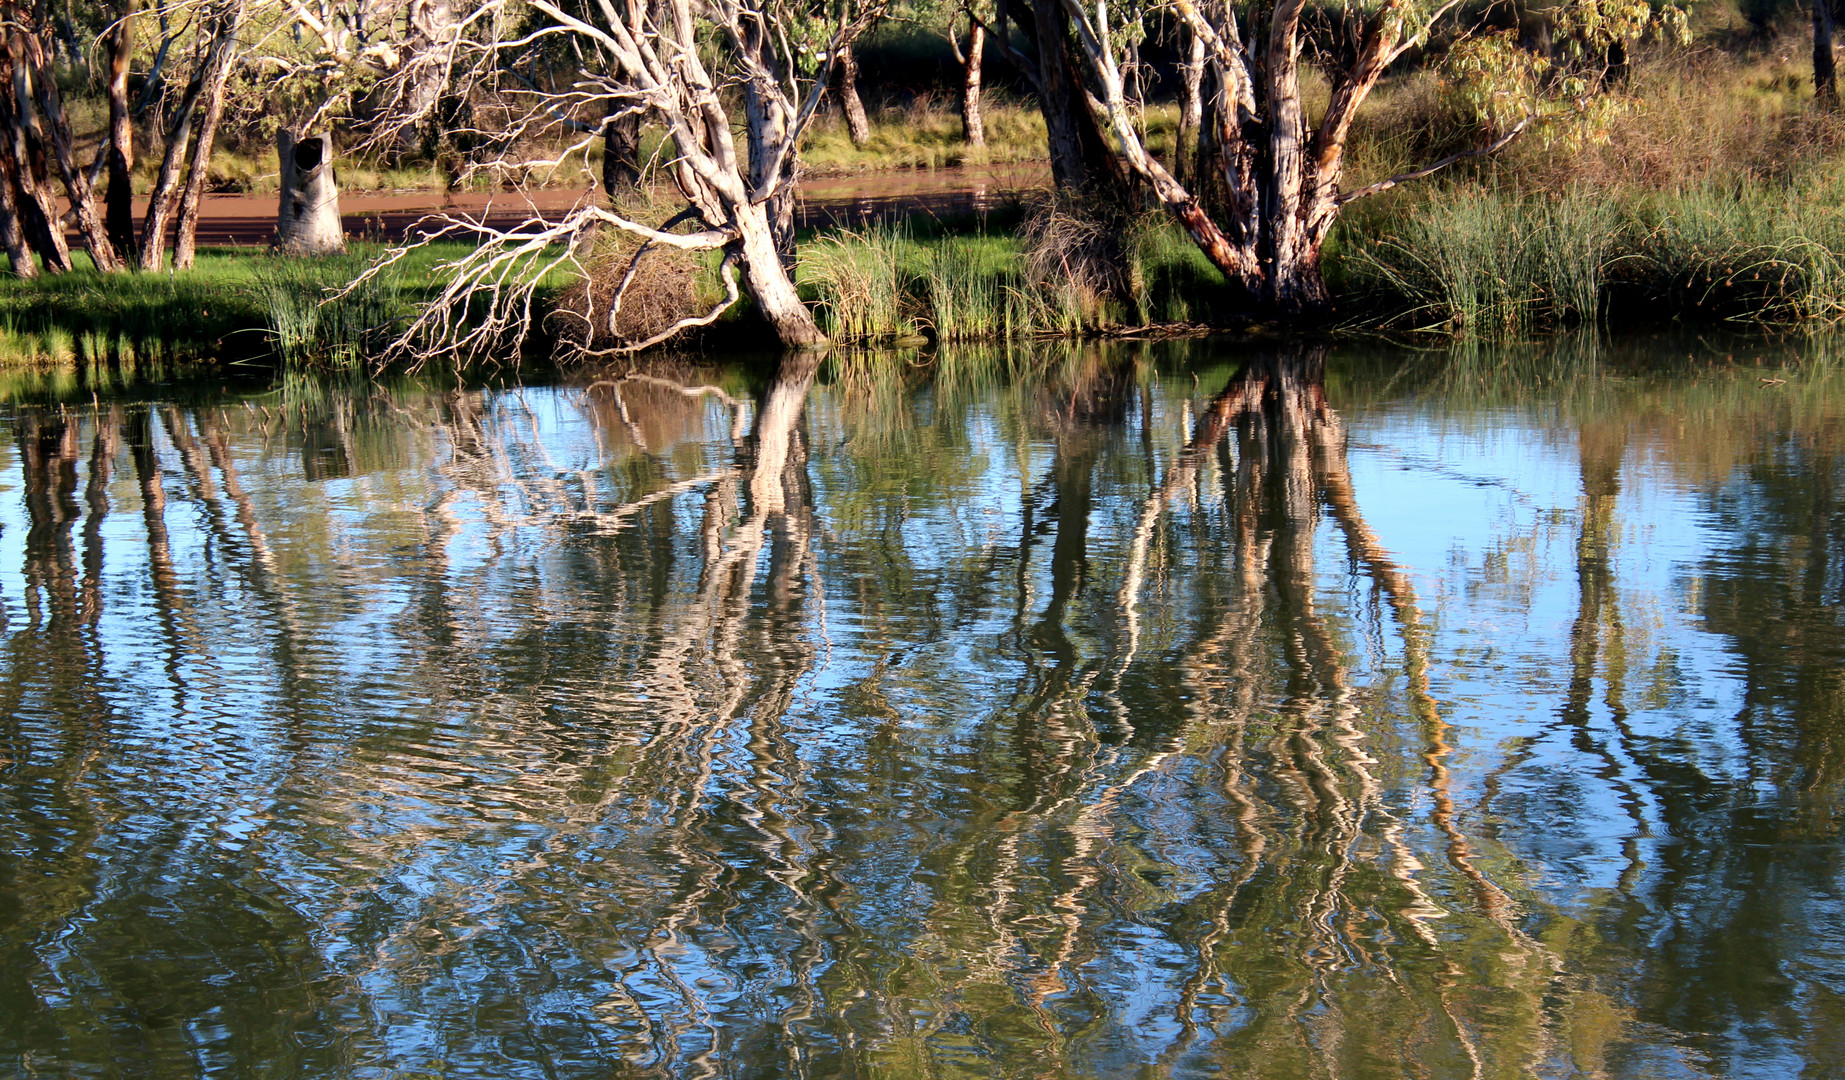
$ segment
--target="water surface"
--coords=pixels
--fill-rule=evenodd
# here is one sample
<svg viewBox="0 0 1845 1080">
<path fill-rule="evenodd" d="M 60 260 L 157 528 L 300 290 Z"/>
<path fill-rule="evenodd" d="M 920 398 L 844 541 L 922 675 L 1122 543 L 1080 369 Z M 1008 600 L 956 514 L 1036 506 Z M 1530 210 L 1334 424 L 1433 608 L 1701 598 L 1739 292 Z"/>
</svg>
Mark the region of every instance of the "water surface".
<svg viewBox="0 0 1845 1080">
<path fill-rule="evenodd" d="M 662 368 L 551 387 L 199 394 L 6 409 L 0 442 L 0 1072 L 39 1076 L 586 1077 L 1830 1077 L 1845 1069 L 1845 666 L 1845 393 L 1824 346 L 1584 345 L 1446 355 L 1203 344 L 1058 348 L 946 359 L 933 379 L 897 359 L 861 370 Z"/>
</svg>

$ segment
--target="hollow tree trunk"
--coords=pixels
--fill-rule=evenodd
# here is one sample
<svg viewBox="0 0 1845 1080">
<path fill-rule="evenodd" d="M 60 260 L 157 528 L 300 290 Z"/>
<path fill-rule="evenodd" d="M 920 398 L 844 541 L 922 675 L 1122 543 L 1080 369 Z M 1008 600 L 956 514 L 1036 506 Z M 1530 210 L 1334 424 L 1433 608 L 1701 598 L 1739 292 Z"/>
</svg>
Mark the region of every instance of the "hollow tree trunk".
<svg viewBox="0 0 1845 1080">
<path fill-rule="evenodd" d="M 281 183 L 277 228 L 277 249 L 284 254 L 322 255 L 343 252 L 345 245 L 333 167 L 334 148 L 331 135 L 325 133 L 298 138 L 285 129 L 278 134 Z"/>
<path fill-rule="evenodd" d="M 1833 20 L 1831 4 L 1832 0 L 1813 0 L 1812 12 L 1813 34 L 1813 61 L 1815 92 L 1816 99 L 1826 105 L 1836 104 L 1838 97 L 1833 47 Z"/>
<path fill-rule="evenodd" d="M 128 101 L 128 78 L 134 42 L 135 0 L 127 0 L 122 15 L 106 35 L 110 64 L 107 91 L 110 118 L 107 154 L 107 185 L 105 199 L 105 230 L 116 254 L 128 264 L 138 261 L 131 175 L 134 157 L 133 130 Z"/>
<path fill-rule="evenodd" d="M 855 55 L 850 46 L 839 49 L 835 71 L 835 91 L 847 124 L 849 136 L 854 146 L 863 147 L 870 141 L 869 121 L 858 90 L 859 71 Z"/>
<path fill-rule="evenodd" d="M 604 152 L 602 166 L 602 180 L 606 193 L 612 201 L 620 194 L 636 188 L 641 180 L 639 156 L 642 124 L 640 114 L 636 112 L 627 112 L 607 120 L 603 128 Z"/>
<path fill-rule="evenodd" d="M 986 30 L 983 23 L 971 20 L 968 43 L 963 66 L 963 81 L 961 106 L 965 141 L 972 147 L 985 147 L 984 127 L 981 106 L 983 64 Z"/>
</svg>

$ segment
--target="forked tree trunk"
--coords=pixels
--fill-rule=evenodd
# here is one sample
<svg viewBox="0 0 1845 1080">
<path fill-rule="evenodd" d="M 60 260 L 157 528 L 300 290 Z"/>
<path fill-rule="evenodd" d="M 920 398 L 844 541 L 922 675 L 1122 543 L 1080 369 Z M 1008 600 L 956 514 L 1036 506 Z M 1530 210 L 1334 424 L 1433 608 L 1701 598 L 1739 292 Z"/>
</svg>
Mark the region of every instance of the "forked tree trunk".
<svg viewBox="0 0 1845 1080">
<path fill-rule="evenodd" d="M 199 98 L 206 88 L 207 70 L 201 69 L 195 76 L 179 105 L 173 125 L 168 131 L 161 165 L 152 188 L 140 243 L 140 268 L 156 272 L 164 267 L 166 232 L 172 219 L 176 194 L 190 139 L 194 116 Z"/>
<path fill-rule="evenodd" d="M 870 128 L 868 118 L 858 90 L 859 71 L 853 50 L 849 47 L 839 49 L 835 71 L 835 91 L 845 118 L 851 143 L 857 147 L 864 147 L 870 140 Z"/>
<path fill-rule="evenodd" d="M 277 249 L 284 254 L 320 255 L 344 252 L 345 245 L 333 167 L 334 149 L 331 135 L 324 133 L 297 138 L 285 129 L 278 134 L 281 182 L 277 229 Z"/>
<path fill-rule="evenodd" d="M 247 6 L 240 0 L 225 10 L 213 29 L 211 43 L 205 58 L 183 98 L 174 124 L 168 133 L 161 167 L 151 194 L 141 242 L 142 269 L 159 270 L 163 265 L 167 227 L 177 216 L 178 224 L 174 261 L 176 270 L 190 267 L 193 261 L 198 213 L 216 133 L 222 114 L 226 88 L 233 65 L 236 40 Z M 196 112 L 202 97 L 205 104 L 189 159 L 185 160 Z M 178 190 L 183 168 L 186 179 L 183 189 Z"/>
<path fill-rule="evenodd" d="M 97 269 L 107 273 L 121 268 L 86 171 L 77 164 L 75 143 L 44 42 L 36 33 L 15 32 L 8 46 L 20 48 L 14 55 L 15 89 L 26 91 L 19 96 L 22 106 L 28 93 L 47 142 L 36 149 L 58 170 L 81 234 Z M 36 191 L 55 246 L 66 251 L 59 222 L 61 216 L 54 205 L 44 205 L 52 197 L 48 183 Z M 15 114 L 29 123 L 30 115 L 22 111 Z M 27 141 L 38 142 L 36 134 Z"/>
<path fill-rule="evenodd" d="M 136 0 L 126 0 L 121 17 L 110 30 L 107 36 L 110 65 L 107 91 L 110 119 L 107 153 L 107 186 L 105 198 L 105 226 L 108 237 L 117 255 L 126 263 L 132 265 L 138 262 L 131 175 L 134 157 L 132 123 L 129 108 L 127 84 L 133 48 Z"/>
<path fill-rule="evenodd" d="M 1269 8 L 1254 3 L 1240 22 L 1224 7 L 1209 15 L 1185 2 L 1176 9 L 1195 35 L 1203 37 L 1215 87 L 1205 108 L 1211 128 L 1199 141 L 1214 152 L 1197 160 L 1197 178 L 1214 177 L 1222 183 L 1222 196 L 1203 201 L 1146 150 L 1124 86 L 1122 55 L 1104 5 L 1090 12 L 1080 0 L 1063 0 L 1093 80 L 1099 85 L 1117 151 L 1212 262 L 1266 315 L 1292 320 L 1319 315 L 1331 306 L 1321 269 L 1322 247 L 1343 205 L 1429 174 L 1466 157 L 1493 153 L 1512 142 L 1530 120 L 1521 121 L 1493 143 L 1351 191 L 1342 190 L 1344 150 L 1357 111 L 1399 50 L 1406 29 L 1396 8 L 1389 5 L 1366 17 L 1357 49 L 1342 65 L 1329 71 L 1332 92 L 1316 126 L 1310 126 L 1302 98 L 1300 56 L 1301 24 L 1307 0 L 1278 0 Z M 1248 47 L 1236 44 L 1246 32 Z"/>
<path fill-rule="evenodd" d="M 32 252 L 26 243 L 18 209 L 12 176 L 12 163 L 9 155 L 0 152 L 0 248 L 4 248 L 12 273 L 17 277 L 30 279 L 38 276 L 38 268 Z"/>
<path fill-rule="evenodd" d="M 6 83 L 0 90 L 4 95 L 6 154 L 18 220 L 25 243 L 38 254 L 43 269 L 54 274 L 69 271 L 73 264 L 59 221 L 60 215 L 46 165 L 46 154 L 34 124 L 30 70 L 26 60 L 27 53 L 23 29 L 13 28 L 6 34 Z"/>
<path fill-rule="evenodd" d="M 212 81 L 207 90 L 205 110 L 200 120 L 186 183 L 179 202 L 177 235 L 175 243 L 174 264 L 177 269 L 189 269 L 194 263 L 199 215 L 216 135 L 223 113 L 227 85 L 232 68 L 231 45 L 240 29 L 245 6 L 240 2 L 235 9 L 224 37 L 225 54 L 214 67 Z"/>
<path fill-rule="evenodd" d="M 1833 20 L 1831 0 L 1813 0 L 1812 12 L 1813 34 L 1813 61 L 1815 92 L 1816 99 L 1823 104 L 1829 106 L 1836 104 L 1838 99 L 1836 74 L 1833 50 Z"/>
<path fill-rule="evenodd" d="M 984 126 L 981 105 L 982 83 L 986 30 L 985 25 L 972 19 L 966 52 L 963 60 L 962 114 L 965 141 L 972 147 L 985 147 Z"/>
</svg>

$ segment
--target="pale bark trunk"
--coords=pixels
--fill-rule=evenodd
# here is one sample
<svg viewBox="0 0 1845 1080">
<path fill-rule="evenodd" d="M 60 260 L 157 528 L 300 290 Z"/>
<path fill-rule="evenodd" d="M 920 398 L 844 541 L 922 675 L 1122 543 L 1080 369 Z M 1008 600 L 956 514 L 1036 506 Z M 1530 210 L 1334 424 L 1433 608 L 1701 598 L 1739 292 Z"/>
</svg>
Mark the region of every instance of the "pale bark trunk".
<svg viewBox="0 0 1845 1080">
<path fill-rule="evenodd" d="M 207 92 L 205 112 L 200 122 L 186 184 L 179 201 L 177 234 L 175 243 L 174 264 L 177 269 L 189 269 L 194 263 L 199 213 L 205 186 L 209 177 L 210 160 L 218 127 L 222 118 L 227 84 L 232 68 L 227 43 L 226 55 L 215 71 L 212 83 Z M 239 5 L 228 34 L 232 40 L 241 24 L 243 7 Z"/>
<path fill-rule="evenodd" d="M 426 151 L 433 152 L 440 140 L 441 128 L 438 115 L 449 74 L 448 50 L 454 37 L 458 20 L 454 4 L 449 0 L 412 0 L 408 16 L 413 38 L 411 45 L 413 55 L 425 56 L 425 61 L 417 70 L 409 88 L 408 107 L 422 136 L 419 141 L 417 129 L 406 132 L 411 143 L 422 142 Z"/>
<path fill-rule="evenodd" d="M 1198 176 L 1196 168 L 1204 115 L 1202 88 L 1206 59 L 1205 44 L 1201 36 L 1191 32 L 1186 63 L 1181 66 L 1181 101 L 1179 131 L 1174 154 L 1174 171 L 1182 181 L 1189 184 L 1196 183 Z"/>
<path fill-rule="evenodd" d="M 869 121 L 858 90 L 859 71 L 853 50 L 849 47 L 839 49 L 835 71 L 835 89 L 847 126 L 850 139 L 854 146 L 863 147 L 870 141 Z"/>
<path fill-rule="evenodd" d="M 1815 92 L 1817 100 L 1826 105 L 1835 105 L 1838 99 L 1836 72 L 1833 51 L 1833 18 L 1831 4 L 1832 0 L 1813 0 L 1812 12 L 1813 34 L 1813 61 Z"/>
<path fill-rule="evenodd" d="M 789 269 L 784 264 L 764 208 L 749 206 L 742 209 L 736 220 L 741 239 L 745 284 L 758 309 L 774 328 L 782 344 L 791 347 L 822 345 L 826 340 L 794 286 Z"/>
<path fill-rule="evenodd" d="M 157 271 L 164 265 L 166 232 L 173 215 L 175 195 L 186 151 L 190 141 L 194 114 L 199 96 L 203 93 L 208 72 L 200 70 L 181 101 L 172 129 L 168 131 L 161 165 L 151 192 L 140 244 L 140 266 L 142 270 Z"/>
<path fill-rule="evenodd" d="M 133 47 L 136 0 L 126 0 L 122 16 L 108 34 L 110 65 L 107 93 L 110 118 L 107 154 L 107 186 L 105 198 L 105 228 L 116 255 L 132 266 L 137 260 L 133 194 L 131 176 L 134 159 L 132 123 L 129 108 L 127 84 Z"/>
<path fill-rule="evenodd" d="M 962 114 L 965 141 L 972 147 L 984 147 L 986 143 L 981 104 L 983 65 L 986 30 L 984 24 L 972 20 L 966 54 L 963 63 Z"/>
<path fill-rule="evenodd" d="M 1316 295 L 1324 300 L 1324 285 L 1313 287 L 1318 278 L 1318 260 L 1310 252 L 1304 210 L 1309 191 L 1306 114 L 1299 93 L 1298 22 L 1305 0 L 1283 0 L 1275 9 L 1266 58 L 1267 98 L 1271 114 L 1266 232 L 1271 249 L 1268 300 L 1284 317 L 1306 313 L 1306 303 Z"/>
<path fill-rule="evenodd" d="M 285 254 L 314 255 L 332 254 L 344 251 L 344 237 L 333 170 L 334 147 L 331 134 L 310 135 L 297 140 L 291 132 L 284 130 L 277 135 L 282 185 L 278 210 L 277 249 Z"/>
<path fill-rule="evenodd" d="M 786 101 L 778 96 L 761 93 L 753 83 L 745 83 L 743 89 L 748 137 L 749 185 L 755 193 L 775 188 L 775 193 L 760 203 L 767 218 L 770 234 L 786 273 L 791 276 L 795 265 L 795 155 L 781 153 L 790 140 L 794 118 Z M 755 47 L 762 51 L 767 45 L 759 41 Z"/>
</svg>

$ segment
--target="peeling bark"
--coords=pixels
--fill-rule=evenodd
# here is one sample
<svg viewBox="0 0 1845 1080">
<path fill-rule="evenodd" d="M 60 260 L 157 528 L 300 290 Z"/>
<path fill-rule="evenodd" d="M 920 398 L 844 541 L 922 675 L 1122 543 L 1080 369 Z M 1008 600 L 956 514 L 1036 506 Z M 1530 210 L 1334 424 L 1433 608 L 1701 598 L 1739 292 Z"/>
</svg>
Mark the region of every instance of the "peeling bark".
<svg viewBox="0 0 1845 1080">
<path fill-rule="evenodd" d="M 1357 110 L 1389 64 L 1405 47 L 1405 22 L 1395 4 L 1363 17 L 1357 47 L 1343 66 L 1331 70 L 1332 93 L 1317 128 L 1310 127 L 1301 89 L 1300 36 L 1305 0 L 1278 0 L 1270 10 L 1252 4 L 1242 26 L 1229 5 L 1205 14 L 1190 0 L 1175 0 L 1175 9 L 1194 37 L 1193 55 L 1205 63 L 1199 82 L 1198 146 L 1189 187 L 1145 149 L 1123 77 L 1125 47 L 1114 39 L 1105 5 L 1090 11 L 1078 0 L 1062 0 L 1115 140 L 1114 153 L 1148 186 L 1216 267 L 1240 285 L 1261 314 L 1295 320 L 1317 316 L 1331 308 L 1330 296 L 1321 274 L 1321 249 L 1344 202 L 1432 172 L 1466 155 L 1497 151 L 1523 128 L 1523 123 L 1486 149 L 1450 157 L 1426 169 L 1341 195 L 1345 146 Z M 1208 207 L 1194 192 L 1211 193 Z"/>
<path fill-rule="evenodd" d="M 967 46 L 963 49 L 951 24 L 947 38 L 963 71 L 961 101 L 961 111 L 965 140 L 971 147 L 985 147 L 985 140 L 981 98 L 982 94 L 983 60 L 986 43 L 986 26 L 971 16 Z"/>
</svg>

